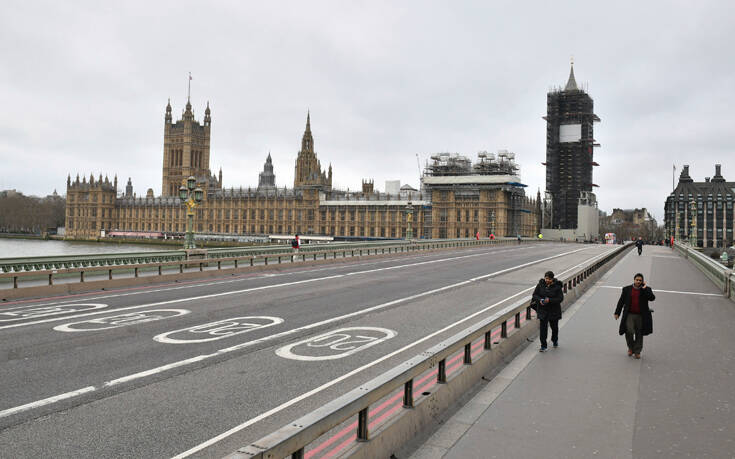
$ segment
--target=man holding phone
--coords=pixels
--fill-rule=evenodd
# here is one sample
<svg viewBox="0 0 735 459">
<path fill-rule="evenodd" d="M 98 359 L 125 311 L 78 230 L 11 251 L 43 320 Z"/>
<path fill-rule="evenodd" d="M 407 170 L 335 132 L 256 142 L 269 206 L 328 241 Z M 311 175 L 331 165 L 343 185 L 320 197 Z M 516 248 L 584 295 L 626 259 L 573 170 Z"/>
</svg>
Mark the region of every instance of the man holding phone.
<svg viewBox="0 0 735 459">
<path fill-rule="evenodd" d="M 648 302 L 656 300 L 651 288 L 647 286 L 641 273 L 635 274 L 633 284 L 622 288 L 622 292 L 617 304 L 614 314 L 615 321 L 619 318 L 622 310 L 622 320 L 619 327 L 619 334 L 625 336 L 628 347 L 628 356 L 634 355 L 635 359 L 640 359 L 643 342 L 643 336 L 648 335 L 652 333 L 652 317 Z"/>
</svg>

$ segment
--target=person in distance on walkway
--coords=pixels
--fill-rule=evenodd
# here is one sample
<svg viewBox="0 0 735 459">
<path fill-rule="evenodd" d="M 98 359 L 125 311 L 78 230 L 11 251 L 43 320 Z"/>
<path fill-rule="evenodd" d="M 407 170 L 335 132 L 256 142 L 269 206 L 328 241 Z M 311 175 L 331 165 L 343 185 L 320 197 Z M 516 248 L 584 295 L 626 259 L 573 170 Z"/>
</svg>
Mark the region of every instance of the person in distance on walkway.
<svg viewBox="0 0 735 459">
<path fill-rule="evenodd" d="M 637 241 L 635 243 L 636 246 L 638 251 L 638 255 L 640 256 L 642 252 L 643 248 L 643 242 L 641 237 L 639 237 Z"/>
<path fill-rule="evenodd" d="M 652 333 L 652 315 L 648 303 L 655 300 L 655 296 L 651 288 L 647 286 L 641 273 L 635 274 L 633 284 L 622 288 L 622 292 L 614 313 L 615 320 L 619 319 L 622 309 L 622 318 L 619 328 L 619 335 L 625 334 L 629 356 L 634 355 L 636 359 L 640 359 L 643 343 L 643 336 L 648 335 Z"/>
<path fill-rule="evenodd" d="M 550 325 L 552 332 L 551 338 L 554 348 L 558 347 L 558 321 L 562 318 L 561 303 L 563 300 L 563 287 L 561 282 L 555 279 L 553 271 L 547 271 L 542 279 L 540 279 L 533 293 L 532 298 L 537 305 L 537 316 L 540 326 L 540 340 L 541 346 L 539 351 L 544 353 L 547 349 L 547 338 L 548 328 Z"/>
</svg>

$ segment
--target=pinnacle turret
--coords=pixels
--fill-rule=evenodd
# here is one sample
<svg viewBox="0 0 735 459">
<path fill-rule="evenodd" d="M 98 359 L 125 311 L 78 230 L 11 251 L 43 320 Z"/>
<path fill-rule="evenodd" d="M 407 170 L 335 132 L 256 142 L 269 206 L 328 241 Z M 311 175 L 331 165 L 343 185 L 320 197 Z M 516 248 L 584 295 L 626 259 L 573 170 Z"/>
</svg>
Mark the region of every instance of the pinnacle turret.
<svg viewBox="0 0 735 459">
<path fill-rule="evenodd" d="M 567 83 L 565 87 L 565 91 L 575 91 L 579 90 L 579 89 L 576 82 L 575 76 L 574 75 L 573 64 L 572 62 L 571 66 L 569 78 Z"/>
</svg>

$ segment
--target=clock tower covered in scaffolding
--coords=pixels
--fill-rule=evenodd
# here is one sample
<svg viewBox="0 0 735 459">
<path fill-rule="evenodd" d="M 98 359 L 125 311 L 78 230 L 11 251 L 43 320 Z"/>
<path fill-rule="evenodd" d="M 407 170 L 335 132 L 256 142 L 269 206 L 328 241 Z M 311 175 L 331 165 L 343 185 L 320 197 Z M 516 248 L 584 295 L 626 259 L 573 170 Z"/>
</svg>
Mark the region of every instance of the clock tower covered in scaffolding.
<svg viewBox="0 0 735 459">
<path fill-rule="evenodd" d="M 579 87 L 576 81 L 572 64 L 568 81 L 564 88 L 554 88 L 547 95 L 547 115 L 543 118 L 547 121 L 546 150 L 546 193 L 547 210 L 544 216 L 544 227 L 558 229 L 578 229 L 578 205 L 596 207 L 596 199 L 592 189 L 598 186 L 593 183 L 593 167 L 598 165 L 594 160 L 594 147 L 599 146 L 593 138 L 593 123 L 601 121 L 593 111 L 593 100 L 584 89 Z"/>
</svg>

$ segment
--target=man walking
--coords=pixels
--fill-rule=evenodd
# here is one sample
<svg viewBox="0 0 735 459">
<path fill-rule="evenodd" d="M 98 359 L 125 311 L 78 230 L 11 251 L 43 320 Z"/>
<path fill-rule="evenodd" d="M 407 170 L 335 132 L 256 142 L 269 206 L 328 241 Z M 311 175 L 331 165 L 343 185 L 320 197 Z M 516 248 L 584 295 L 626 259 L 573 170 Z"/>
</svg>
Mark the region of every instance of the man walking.
<svg viewBox="0 0 735 459">
<path fill-rule="evenodd" d="M 532 296 L 532 300 L 537 306 L 537 316 L 540 326 L 540 352 L 545 352 L 547 349 L 547 338 L 548 328 L 550 325 L 552 332 L 551 338 L 554 348 L 558 348 L 558 323 L 562 316 L 561 303 L 563 300 L 563 287 L 561 282 L 555 279 L 553 271 L 547 271 L 544 276 L 537 285 Z"/>
<path fill-rule="evenodd" d="M 615 320 L 619 319 L 622 309 L 622 320 L 619 327 L 619 335 L 625 334 L 629 356 L 634 355 L 635 359 L 640 359 L 643 343 L 643 336 L 648 335 L 652 333 L 652 315 L 648 305 L 648 301 L 654 301 L 655 297 L 651 288 L 647 286 L 641 273 L 635 274 L 633 284 L 622 288 L 622 292 L 614 313 Z"/>
<path fill-rule="evenodd" d="M 638 251 L 638 255 L 640 256 L 642 252 L 643 248 L 643 242 L 642 237 L 639 236 L 638 240 L 635 243 L 636 246 Z"/>
</svg>

